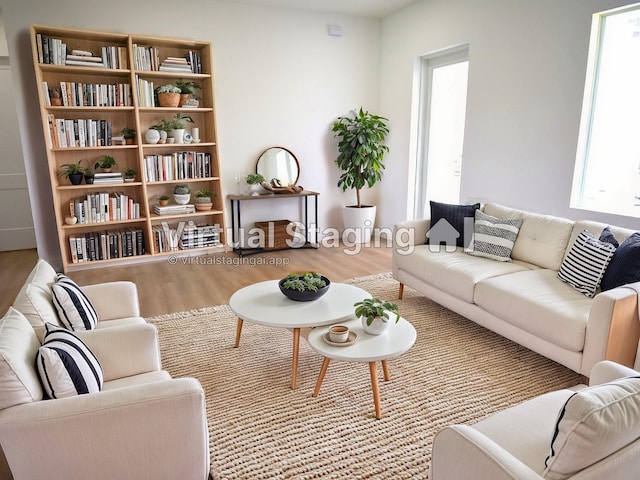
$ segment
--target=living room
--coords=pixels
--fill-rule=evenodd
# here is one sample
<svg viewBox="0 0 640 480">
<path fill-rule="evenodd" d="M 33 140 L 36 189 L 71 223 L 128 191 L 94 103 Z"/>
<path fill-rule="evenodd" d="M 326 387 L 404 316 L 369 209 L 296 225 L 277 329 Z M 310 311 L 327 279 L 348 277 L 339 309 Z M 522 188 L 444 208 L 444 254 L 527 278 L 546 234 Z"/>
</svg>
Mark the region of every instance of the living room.
<svg viewBox="0 0 640 480">
<path fill-rule="evenodd" d="M 116 0 L 107 6 L 73 0 L 64 3 L 2 0 L 0 4 L 4 18 L 16 94 L 15 98 L 39 255 L 58 267 L 60 260 L 47 171 L 43 168 L 45 153 L 28 32 L 32 24 L 205 40 L 214 44 L 215 92 L 223 191 L 228 194 L 238 190 L 233 176 L 253 170 L 258 154 L 269 145 L 282 145 L 294 151 L 301 164 L 300 185 L 320 193 L 319 224 L 339 228 L 341 206 L 352 201 L 352 192 L 344 193 L 335 185 L 339 172 L 334 163 L 337 147 L 329 129 L 335 118 L 361 106 L 389 119 L 387 168 L 381 184 L 365 193 L 367 202 L 378 204 L 378 226 L 390 228 L 407 217 L 415 146 L 415 69 L 419 57 L 458 45 L 468 44 L 470 65 L 460 203 L 495 202 L 521 209 L 573 219 L 595 220 L 629 228 L 638 226 L 635 218 L 569 208 L 581 112 L 592 14 L 632 2 L 595 0 L 480 2 L 472 0 L 421 0 L 380 18 L 242 2 L 196 0 L 182 6 L 160 0 L 146 5 Z M 263 220 L 264 212 L 248 210 L 247 221 Z M 341 36 L 328 35 L 329 24 L 341 27 Z M 389 262 L 377 270 L 390 271 Z"/>
</svg>

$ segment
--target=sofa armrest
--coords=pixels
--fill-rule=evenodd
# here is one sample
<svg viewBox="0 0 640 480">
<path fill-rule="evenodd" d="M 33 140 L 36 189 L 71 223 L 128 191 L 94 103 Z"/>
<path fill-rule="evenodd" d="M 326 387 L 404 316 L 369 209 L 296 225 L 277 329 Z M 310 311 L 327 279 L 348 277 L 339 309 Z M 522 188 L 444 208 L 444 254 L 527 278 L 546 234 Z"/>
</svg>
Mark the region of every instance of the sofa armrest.
<svg viewBox="0 0 640 480">
<path fill-rule="evenodd" d="M 424 244 L 426 240 L 426 235 L 430 227 L 430 219 L 419 219 L 417 220 L 408 220 L 396 223 L 393 230 L 393 239 L 394 249 L 398 248 L 402 249 L 411 246 Z"/>
<path fill-rule="evenodd" d="M 15 406 L 0 412 L 0 441 L 15 478 L 50 478 L 54 471 L 56 478 L 115 479 L 120 478 L 172 478 L 205 480 L 209 472 L 209 445 L 204 391 L 195 378 L 181 378 L 55 400 L 48 400 Z"/>
<path fill-rule="evenodd" d="M 143 323 L 139 324 L 123 325 L 110 328 L 74 332 L 89 348 L 97 357 L 103 369 L 105 382 L 116 379 L 149 372 L 161 370 L 161 360 L 157 330 L 153 324 Z"/>
<path fill-rule="evenodd" d="M 477 430 L 467 425 L 454 425 L 446 427 L 438 432 L 434 439 L 432 453 L 432 461 L 430 475 L 431 480 L 465 480 L 473 478 L 475 480 L 543 480 L 541 476 L 494 442 Z"/>
<path fill-rule="evenodd" d="M 636 376 L 640 375 L 638 371 L 620 364 L 606 360 L 595 364 L 591 371 L 589 385 L 597 385 L 607 383 L 617 379 L 632 376 Z"/>
<path fill-rule="evenodd" d="M 81 288 L 97 311 L 99 320 L 111 320 L 130 317 L 140 317 L 140 311 L 137 287 L 135 283 L 126 281 L 112 282 L 83 286 Z"/>
</svg>

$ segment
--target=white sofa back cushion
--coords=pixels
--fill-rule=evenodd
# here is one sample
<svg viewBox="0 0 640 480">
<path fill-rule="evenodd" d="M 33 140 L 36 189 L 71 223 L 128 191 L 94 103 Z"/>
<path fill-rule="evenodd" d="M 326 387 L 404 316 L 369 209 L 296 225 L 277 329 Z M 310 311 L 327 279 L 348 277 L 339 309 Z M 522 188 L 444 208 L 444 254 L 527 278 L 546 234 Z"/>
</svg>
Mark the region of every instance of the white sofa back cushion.
<svg viewBox="0 0 640 480">
<path fill-rule="evenodd" d="M 514 209 L 493 203 L 486 203 L 482 210 L 486 214 L 505 219 L 522 219 L 523 223 L 520 229 L 511 254 L 511 259 L 527 262 L 541 267 L 558 271 L 564 257 L 572 231 L 573 224 L 571 220 Z"/>
<path fill-rule="evenodd" d="M 559 414 L 552 440 L 550 455 L 546 458 L 544 477 L 551 480 L 563 480 L 569 478 L 588 467 L 602 460 L 640 438 L 640 377 L 628 377 L 608 383 L 587 388 L 576 393 L 568 399 Z"/>
<path fill-rule="evenodd" d="M 31 325 L 21 313 L 10 307 L 4 317 L 0 322 L 0 410 L 16 405 L 38 401 L 43 399 L 43 393 L 40 382 L 35 370 L 35 357 L 40 344 Z"/>
</svg>

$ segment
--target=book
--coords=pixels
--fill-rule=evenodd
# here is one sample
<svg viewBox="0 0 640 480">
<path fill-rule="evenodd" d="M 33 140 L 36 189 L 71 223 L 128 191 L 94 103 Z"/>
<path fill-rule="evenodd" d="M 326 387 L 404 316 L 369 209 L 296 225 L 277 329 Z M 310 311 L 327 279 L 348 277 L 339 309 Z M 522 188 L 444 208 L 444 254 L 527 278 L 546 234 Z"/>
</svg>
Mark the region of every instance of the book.
<svg viewBox="0 0 640 480">
<path fill-rule="evenodd" d="M 103 62 L 97 63 L 90 61 L 70 60 L 66 60 L 66 64 L 68 65 L 77 66 L 87 66 L 100 68 L 104 68 L 104 66 L 105 66 Z"/>
</svg>

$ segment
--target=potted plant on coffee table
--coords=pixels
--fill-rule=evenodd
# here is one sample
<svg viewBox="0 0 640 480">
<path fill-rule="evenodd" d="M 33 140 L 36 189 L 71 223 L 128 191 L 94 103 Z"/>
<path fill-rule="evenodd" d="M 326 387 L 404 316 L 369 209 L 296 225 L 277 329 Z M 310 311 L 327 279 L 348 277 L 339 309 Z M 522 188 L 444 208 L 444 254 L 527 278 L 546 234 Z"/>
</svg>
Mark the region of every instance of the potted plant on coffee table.
<svg viewBox="0 0 640 480">
<path fill-rule="evenodd" d="M 345 228 L 355 233 L 355 242 L 364 243 L 370 240 L 376 214 L 376 205 L 362 205 L 360 191 L 366 187 L 372 188 L 381 178 L 385 167 L 383 162 L 384 156 L 389 150 L 384 142 L 389 130 L 386 123 L 389 119 L 366 112 L 361 107 L 358 111 L 352 111 L 350 116 L 340 117 L 333 123 L 332 130 L 338 139 L 338 156 L 336 160 L 337 165 L 343 172 L 339 178 L 337 185 L 344 191 L 354 189 L 356 193 L 356 204 L 346 206 L 343 210 L 343 220 Z"/>
<path fill-rule="evenodd" d="M 385 332 L 389 325 L 388 323 L 394 316 L 396 324 L 400 318 L 397 304 L 373 297 L 367 298 L 354 304 L 355 309 L 354 314 L 361 319 L 363 329 L 367 333 L 375 335 L 379 335 Z"/>
<path fill-rule="evenodd" d="M 292 300 L 297 301 L 309 301 L 316 300 L 326 293 L 330 286 L 330 280 L 326 277 L 316 272 L 303 272 L 299 273 L 291 273 L 279 281 L 279 288 L 283 294 Z"/>
</svg>

